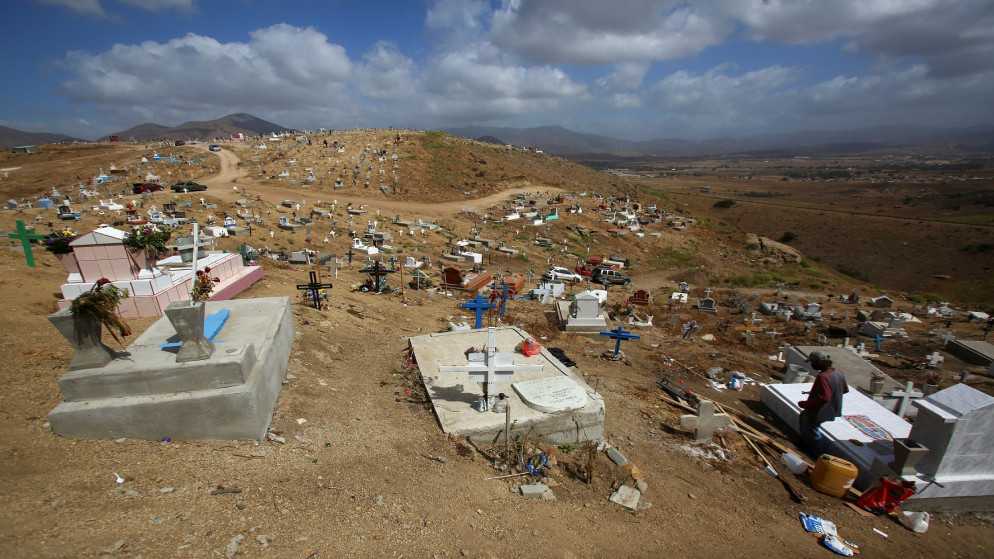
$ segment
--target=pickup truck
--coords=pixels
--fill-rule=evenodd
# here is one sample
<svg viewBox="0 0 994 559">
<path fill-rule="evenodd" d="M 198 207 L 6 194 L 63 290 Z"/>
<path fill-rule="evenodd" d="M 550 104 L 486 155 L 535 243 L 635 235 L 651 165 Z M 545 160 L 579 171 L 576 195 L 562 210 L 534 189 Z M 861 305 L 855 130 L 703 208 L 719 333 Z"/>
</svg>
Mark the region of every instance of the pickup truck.
<svg viewBox="0 0 994 559">
<path fill-rule="evenodd" d="M 591 275 L 591 280 L 593 283 L 608 284 L 613 284 L 627 286 L 631 283 L 630 278 L 626 275 L 617 270 L 611 269 L 607 269 L 598 267 L 594 269 L 593 273 Z"/>
</svg>

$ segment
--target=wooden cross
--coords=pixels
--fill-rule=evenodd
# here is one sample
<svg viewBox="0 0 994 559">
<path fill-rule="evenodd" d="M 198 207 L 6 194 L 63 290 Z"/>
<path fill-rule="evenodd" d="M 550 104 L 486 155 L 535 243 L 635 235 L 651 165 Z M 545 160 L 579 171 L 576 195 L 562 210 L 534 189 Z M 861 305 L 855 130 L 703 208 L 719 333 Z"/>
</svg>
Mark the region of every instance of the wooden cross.
<svg viewBox="0 0 994 559">
<path fill-rule="evenodd" d="M 12 233 L 8 234 L 9 238 L 21 240 L 26 260 L 27 265 L 31 267 L 35 267 L 35 263 L 30 242 L 33 240 L 43 240 L 46 236 L 29 231 L 22 220 L 17 220 L 16 225 L 17 233 Z"/>
<path fill-rule="evenodd" d="M 375 261 L 371 269 L 369 267 L 361 271 L 368 274 L 373 278 L 373 292 L 378 293 L 380 292 L 380 279 L 386 277 L 389 273 L 393 273 L 393 270 L 389 270 L 382 268 L 379 261 Z"/>
<path fill-rule="evenodd" d="M 623 328 L 620 324 L 615 330 L 607 331 L 599 331 L 600 335 L 604 335 L 616 340 L 616 345 L 613 353 L 616 357 L 620 352 L 620 345 L 623 340 L 629 340 L 640 339 L 640 335 L 635 334 L 623 330 Z"/>
<path fill-rule="evenodd" d="M 483 296 L 478 294 L 474 300 L 461 304 L 462 308 L 470 309 L 476 313 L 476 318 L 475 329 L 480 329 L 482 326 L 482 315 L 485 310 L 496 308 L 496 303 L 486 301 Z"/>
<path fill-rule="evenodd" d="M 306 284 L 298 284 L 295 289 L 307 292 L 309 296 L 312 300 L 315 308 L 320 309 L 320 290 L 333 287 L 332 283 L 321 283 L 315 271 L 309 271 L 309 277 L 310 281 Z"/>
<path fill-rule="evenodd" d="M 697 410 L 697 415 L 684 415 L 680 417 L 679 422 L 681 427 L 695 430 L 694 440 L 699 441 L 703 441 L 710 440 L 713 435 L 713 431 L 718 428 L 723 428 L 731 423 L 731 418 L 727 414 L 721 413 L 715 413 L 715 405 L 712 401 L 702 400 L 699 404 Z"/>
<path fill-rule="evenodd" d="M 344 254 L 348 259 L 349 264 L 352 264 L 353 258 L 353 257 L 356 253 L 353 252 L 351 248 L 350 248 L 348 252 Z"/>
</svg>

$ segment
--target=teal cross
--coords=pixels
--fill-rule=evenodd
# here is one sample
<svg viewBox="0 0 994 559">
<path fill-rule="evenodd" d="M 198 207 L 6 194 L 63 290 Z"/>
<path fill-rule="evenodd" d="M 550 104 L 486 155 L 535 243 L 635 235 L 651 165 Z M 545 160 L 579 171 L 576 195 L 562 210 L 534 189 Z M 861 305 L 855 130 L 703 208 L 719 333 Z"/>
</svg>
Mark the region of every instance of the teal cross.
<svg viewBox="0 0 994 559">
<path fill-rule="evenodd" d="M 35 264 L 30 243 L 33 240 L 42 240 L 46 236 L 29 231 L 22 220 L 16 220 L 17 233 L 12 233 L 8 234 L 9 238 L 21 240 L 24 251 L 27 264 L 31 267 L 35 267 Z"/>
</svg>

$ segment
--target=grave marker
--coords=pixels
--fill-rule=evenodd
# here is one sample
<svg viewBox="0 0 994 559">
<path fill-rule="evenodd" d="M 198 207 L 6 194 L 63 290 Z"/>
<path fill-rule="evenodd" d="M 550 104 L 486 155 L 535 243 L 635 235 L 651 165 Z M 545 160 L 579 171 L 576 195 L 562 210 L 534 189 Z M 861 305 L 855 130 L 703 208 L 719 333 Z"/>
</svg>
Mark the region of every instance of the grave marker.
<svg viewBox="0 0 994 559">
<path fill-rule="evenodd" d="M 16 220 L 16 228 L 17 232 L 8 234 L 9 238 L 21 240 L 25 256 L 26 262 L 29 267 L 35 267 L 35 261 L 32 253 L 31 240 L 43 240 L 46 236 L 29 231 L 22 220 Z"/>
<path fill-rule="evenodd" d="M 485 382 L 484 396 L 478 411 L 488 411 L 493 405 L 495 394 L 494 382 L 511 382 L 515 371 L 539 371 L 543 370 L 543 365 L 519 365 L 514 363 L 515 356 L 513 352 L 498 353 L 496 349 L 496 328 L 488 327 L 488 344 L 485 352 L 473 352 L 468 355 L 469 364 L 452 366 L 438 365 L 439 372 L 452 372 L 465 371 L 469 373 L 469 381 L 474 382 Z M 482 296 L 477 296 L 478 301 Z"/>
<path fill-rule="evenodd" d="M 474 300 L 461 304 L 461 307 L 471 310 L 476 313 L 476 318 L 475 329 L 480 329 L 482 326 L 482 315 L 485 310 L 496 308 L 496 303 L 492 302 L 486 301 L 483 296 L 478 294 Z"/>
<path fill-rule="evenodd" d="M 924 396 L 923 392 L 913 391 L 914 384 L 912 381 L 908 381 L 905 386 L 904 390 L 898 390 L 891 392 L 891 396 L 900 398 L 895 413 L 900 417 L 904 417 L 905 412 L 909 403 L 912 398 L 920 398 Z"/>
<path fill-rule="evenodd" d="M 312 300 L 315 308 L 320 309 L 320 301 L 321 297 L 320 292 L 322 289 L 334 287 L 331 283 L 321 283 L 317 275 L 317 272 L 313 270 L 309 272 L 309 283 L 305 284 L 297 284 L 296 289 L 306 292 Z"/>
<path fill-rule="evenodd" d="M 616 344 L 613 353 L 614 356 L 618 356 L 620 352 L 620 345 L 623 340 L 631 340 L 640 339 L 640 335 L 635 334 L 623 330 L 623 326 L 619 325 L 616 330 L 606 331 L 600 331 L 600 334 L 607 336 L 612 339 L 616 340 Z"/>
<path fill-rule="evenodd" d="M 721 413 L 715 413 L 715 404 L 711 401 L 707 400 L 703 400 L 698 404 L 697 415 L 685 415 L 681 416 L 679 422 L 681 427 L 695 430 L 694 441 L 704 441 L 711 440 L 715 429 L 726 427 L 731 423 L 731 419 L 727 414 Z"/>
</svg>

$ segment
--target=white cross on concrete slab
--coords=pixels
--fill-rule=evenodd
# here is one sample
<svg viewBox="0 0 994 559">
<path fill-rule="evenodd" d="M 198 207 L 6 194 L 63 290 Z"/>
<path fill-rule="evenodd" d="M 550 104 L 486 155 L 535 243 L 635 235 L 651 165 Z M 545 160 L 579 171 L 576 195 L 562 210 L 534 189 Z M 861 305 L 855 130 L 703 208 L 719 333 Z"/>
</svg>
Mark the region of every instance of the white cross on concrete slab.
<svg viewBox="0 0 994 559">
<path fill-rule="evenodd" d="M 912 381 L 908 381 L 905 386 L 904 390 L 898 390 L 891 392 L 891 396 L 900 398 L 900 402 L 899 402 L 895 413 L 900 417 L 903 417 L 909 403 L 912 398 L 922 398 L 925 394 L 913 390 L 914 384 Z"/>
<path fill-rule="evenodd" d="M 681 427 L 688 429 L 695 429 L 695 434 L 694 439 L 697 441 L 711 440 L 714 429 L 725 427 L 731 423 L 731 418 L 727 415 L 723 413 L 715 414 L 715 405 L 712 401 L 704 400 L 698 404 L 697 415 L 685 415 L 681 416 L 679 422 Z"/>
<path fill-rule="evenodd" d="M 488 342 L 486 353 L 476 352 L 468 354 L 469 364 L 465 365 L 438 365 L 439 372 L 453 372 L 464 371 L 469 372 L 469 381 L 474 382 L 485 382 L 485 407 L 479 411 L 491 410 L 495 395 L 494 382 L 511 382 L 515 371 L 543 371 L 543 365 L 521 365 L 513 363 L 516 356 L 513 352 L 505 352 L 497 353 L 496 348 L 496 327 L 488 327 Z"/>
</svg>

